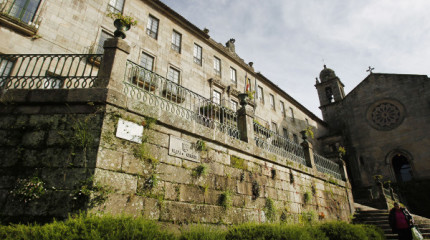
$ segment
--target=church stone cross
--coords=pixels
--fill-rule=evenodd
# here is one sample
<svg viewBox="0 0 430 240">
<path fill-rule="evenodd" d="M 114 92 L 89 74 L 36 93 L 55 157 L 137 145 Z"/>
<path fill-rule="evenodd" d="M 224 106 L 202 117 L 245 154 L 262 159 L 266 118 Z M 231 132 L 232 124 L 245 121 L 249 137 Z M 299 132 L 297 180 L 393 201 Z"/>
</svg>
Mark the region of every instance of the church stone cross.
<svg viewBox="0 0 430 240">
<path fill-rule="evenodd" d="M 374 68 L 370 66 L 369 66 L 367 70 L 365 70 L 371 74 L 374 72 L 371 72 L 375 69 Z"/>
</svg>

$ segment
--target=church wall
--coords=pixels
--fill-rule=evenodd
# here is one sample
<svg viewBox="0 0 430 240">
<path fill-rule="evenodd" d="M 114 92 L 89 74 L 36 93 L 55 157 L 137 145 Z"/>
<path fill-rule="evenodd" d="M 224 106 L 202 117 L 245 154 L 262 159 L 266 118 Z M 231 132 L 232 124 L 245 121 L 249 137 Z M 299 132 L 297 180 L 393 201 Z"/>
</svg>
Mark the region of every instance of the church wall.
<svg viewBox="0 0 430 240">
<path fill-rule="evenodd" d="M 392 167 L 391 159 L 394 153 L 404 153 L 412 157 L 411 162 L 414 179 L 424 179 L 430 177 L 430 162 L 428 161 L 430 154 L 427 150 L 429 143 L 428 133 L 430 129 L 429 121 L 430 112 L 428 105 L 430 97 L 429 82 L 427 76 L 391 74 L 372 74 L 356 88 L 346 96 L 342 104 L 342 117 L 347 126 L 345 136 L 348 140 L 347 150 L 355 155 L 349 157 L 358 164 L 363 187 L 373 185 L 373 175 L 383 175 L 385 180 L 397 181 Z M 381 103 L 391 103 L 400 111 L 399 125 L 393 124 L 389 127 L 380 127 L 372 118 L 372 110 Z"/>
</svg>

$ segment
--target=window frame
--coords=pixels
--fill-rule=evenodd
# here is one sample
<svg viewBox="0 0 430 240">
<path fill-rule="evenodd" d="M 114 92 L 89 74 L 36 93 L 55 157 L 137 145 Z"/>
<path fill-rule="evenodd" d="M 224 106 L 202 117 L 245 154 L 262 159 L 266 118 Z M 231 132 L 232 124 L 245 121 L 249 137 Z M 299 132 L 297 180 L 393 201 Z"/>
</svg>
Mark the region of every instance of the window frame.
<svg viewBox="0 0 430 240">
<path fill-rule="evenodd" d="M 221 77 L 221 59 L 217 58 L 219 57 L 214 56 L 214 67 L 215 75 Z"/>
<path fill-rule="evenodd" d="M 283 137 L 287 139 L 289 139 L 289 133 L 287 128 L 283 127 L 282 130 L 283 128 Z"/>
<path fill-rule="evenodd" d="M 180 70 L 172 66 L 169 66 L 166 78 L 168 80 L 179 85 L 180 85 L 180 78 L 181 74 Z M 173 73 L 177 73 L 177 82 L 173 81 L 176 79 L 170 79 L 170 75 L 171 69 Z"/>
<path fill-rule="evenodd" d="M 231 67 L 230 68 L 230 79 L 237 87 L 237 72 L 235 68 Z"/>
<path fill-rule="evenodd" d="M 159 19 L 150 14 L 149 13 L 147 26 L 146 29 L 147 36 L 148 35 L 152 38 L 156 39 L 157 41 L 158 37 L 159 23 L 160 22 Z M 153 29 L 154 25 L 156 29 L 155 30 Z M 156 23 L 155 25 L 153 24 Z"/>
<path fill-rule="evenodd" d="M 238 103 L 238 102 L 232 99 L 230 99 L 230 104 L 231 108 L 235 113 L 237 111 Z"/>
<path fill-rule="evenodd" d="M 222 92 L 221 94 L 221 92 L 214 89 L 213 88 L 212 95 L 212 102 L 217 104 L 221 105 Z M 220 97 L 218 98 L 216 98 L 216 95 Z M 219 101 L 214 101 L 217 99 Z"/>
<path fill-rule="evenodd" d="M 262 86 L 257 86 L 257 99 L 261 101 L 260 102 L 264 103 L 264 90 Z"/>
<path fill-rule="evenodd" d="M 295 120 L 294 111 L 292 107 L 289 107 L 290 111 L 291 119 L 294 120 Z"/>
<path fill-rule="evenodd" d="M 194 63 L 198 64 L 198 65 L 202 66 L 202 47 L 196 43 L 194 43 L 193 54 L 193 59 Z"/>
<path fill-rule="evenodd" d="M 143 51 L 142 52 L 139 63 L 140 65 L 141 66 L 148 70 L 153 71 L 155 63 L 155 57 Z M 142 61 L 144 58 L 147 59 L 148 59 L 152 60 L 151 65 L 151 67 L 149 68 L 145 65 L 147 65 L 147 61 L 146 60 L 144 65 Z"/>
<path fill-rule="evenodd" d="M 278 133 L 278 127 L 277 123 L 272 121 L 271 123 L 271 127 L 273 132 Z"/>
<path fill-rule="evenodd" d="M 114 13 L 123 13 L 124 6 L 125 2 L 124 0 L 109 0 L 108 7 L 108 11 Z M 122 1 L 122 4 L 121 9 L 116 8 L 119 6 L 117 6 L 118 2 L 119 2 Z M 112 1 L 115 2 L 115 6 L 111 4 Z"/>
<path fill-rule="evenodd" d="M 272 109 L 272 110 L 276 110 L 275 105 L 275 99 L 273 94 L 269 93 L 269 99 L 270 105 Z"/>
<path fill-rule="evenodd" d="M 35 8 L 31 11 L 30 15 L 27 15 L 27 11 L 30 4 L 30 8 L 31 6 L 31 0 L 24 0 L 22 1 L 26 3 L 22 4 L 22 6 L 18 5 L 17 1 L 14 1 L 10 7 L 7 14 L 12 17 L 15 18 L 24 23 L 27 24 L 30 22 L 33 22 L 36 16 L 36 14 L 39 8 L 42 1 L 43 0 L 36 0 L 38 1 Z M 17 11 L 13 13 L 12 12 L 12 11 Z"/>
<path fill-rule="evenodd" d="M 172 32 L 171 49 L 179 53 L 181 53 L 182 38 L 182 34 L 175 30 L 172 31 Z M 179 38 L 179 44 L 178 46 L 176 42 L 177 38 L 175 38 L 175 36 Z"/>
<path fill-rule="evenodd" d="M 284 118 L 286 117 L 285 106 L 284 102 L 280 100 L 280 109 L 281 113 Z"/>
</svg>

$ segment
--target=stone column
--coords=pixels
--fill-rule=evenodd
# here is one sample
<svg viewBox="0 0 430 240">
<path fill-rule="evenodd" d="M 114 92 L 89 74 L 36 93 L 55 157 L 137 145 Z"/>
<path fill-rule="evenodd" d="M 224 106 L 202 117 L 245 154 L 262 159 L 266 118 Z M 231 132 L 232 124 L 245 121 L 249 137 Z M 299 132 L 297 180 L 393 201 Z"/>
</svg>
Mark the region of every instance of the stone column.
<svg viewBox="0 0 430 240">
<path fill-rule="evenodd" d="M 102 88 L 108 88 L 116 91 L 122 93 L 123 87 L 123 83 L 126 71 L 126 64 L 128 55 L 131 49 L 127 42 L 121 39 L 116 38 L 112 38 L 104 41 L 104 53 L 99 72 L 98 77 L 93 87 Z"/>
<path fill-rule="evenodd" d="M 254 139 L 254 129 L 253 125 L 254 117 L 254 109 L 249 105 L 242 105 L 242 106 L 238 111 L 238 127 L 240 134 L 240 138 L 241 140 L 249 143 L 253 141 Z"/>
<path fill-rule="evenodd" d="M 345 161 L 340 157 L 338 158 L 338 162 L 341 174 L 342 180 L 346 181 L 344 182 L 349 182 Z"/>
<path fill-rule="evenodd" d="M 315 163 L 313 151 L 313 147 L 311 143 L 307 140 L 306 131 L 301 131 L 303 141 L 301 144 L 302 147 L 304 152 L 306 163 L 307 166 L 313 169 L 316 174 L 317 171 Z"/>
</svg>

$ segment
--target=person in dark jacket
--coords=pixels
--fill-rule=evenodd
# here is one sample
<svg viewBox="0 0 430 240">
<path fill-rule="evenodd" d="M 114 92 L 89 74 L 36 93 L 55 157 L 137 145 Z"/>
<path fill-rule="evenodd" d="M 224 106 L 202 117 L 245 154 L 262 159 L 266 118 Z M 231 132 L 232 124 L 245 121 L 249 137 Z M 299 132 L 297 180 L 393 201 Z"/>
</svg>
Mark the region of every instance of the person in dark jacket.
<svg viewBox="0 0 430 240">
<path fill-rule="evenodd" d="M 411 215 L 406 208 L 401 208 L 398 202 L 394 202 L 394 207 L 390 210 L 389 217 L 389 222 L 390 226 L 392 229 L 393 233 L 397 233 L 398 235 L 398 239 L 401 240 L 412 240 L 412 235 L 411 228 L 413 225 L 413 220 Z"/>
</svg>

